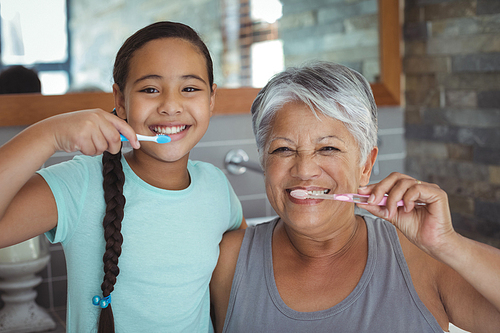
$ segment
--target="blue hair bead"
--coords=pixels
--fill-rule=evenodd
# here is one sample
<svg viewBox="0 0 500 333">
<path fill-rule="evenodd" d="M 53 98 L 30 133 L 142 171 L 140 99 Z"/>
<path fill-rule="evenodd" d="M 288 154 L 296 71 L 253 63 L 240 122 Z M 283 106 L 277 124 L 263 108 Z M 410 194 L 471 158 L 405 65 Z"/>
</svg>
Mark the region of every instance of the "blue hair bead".
<svg viewBox="0 0 500 333">
<path fill-rule="evenodd" d="M 110 295 L 106 297 L 102 298 L 97 295 L 92 298 L 92 304 L 96 306 L 98 306 L 102 308 L 106 308 L 111 302 L 111 295 Z"/>
<path fill-rule="evenodd" d="M 106 308 L 111 302 L 111 297 L 109 294 L 109 296 L 102 298 L 99 305 L 102 308 Z"/>
<path fill-rule="evenodd" d="M 101 298 L 97 295 L 92 298 L 92 303 L 93 305 L 98 306 L 101 300 Z"/>
<path fill-rule="evenodd" d="M 104 299 L 102 299 L 99 304 L 100 307 L 102 308 L 106 308 L 108 306 L 108 302 Z"/>
</svg>

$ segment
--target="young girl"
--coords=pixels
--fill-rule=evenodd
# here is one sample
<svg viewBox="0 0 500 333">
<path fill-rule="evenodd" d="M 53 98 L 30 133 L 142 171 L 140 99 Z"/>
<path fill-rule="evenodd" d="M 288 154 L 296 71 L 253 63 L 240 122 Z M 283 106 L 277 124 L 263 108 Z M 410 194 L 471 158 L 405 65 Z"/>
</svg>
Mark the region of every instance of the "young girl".
<svg viewBox="0 0 500 333">
<path fill-rule="evenodd" d="M 206 132 L 214 105 L 216 86 L 213 82 L 212 62 L 206 46 L 192 29 L 182 24 L 169 22 L 158 22 L 139 30 L 123 44 L 115 59 L 113 91 L 117 116 L 101 110 L 80 111 L 54 116 L 31 126 L 0 148 L 0 247 L 9 246 L 45 232 L 51 242 L 62 242 L 67 262 L 68 288 L 67 327 L 70 332 L 112 332 L 143 332 L 207 332 L 212 330 L 209 314 L 209 282 L 218 257 L 218 245 L 224 231 L 245 226 L 240 203 L 222 171 L 209 164 L 189 160 L 189 152 Z M 37 171 L 53 153 L 60 150 L 100 156 L 77 156 L 73 160 Z M 136 134 L 148 135 L 169 134 L 171 143 L 137 142 Z M 134 149 L 121 157 L 120 132 L 128 139 Z"/>
</svg>

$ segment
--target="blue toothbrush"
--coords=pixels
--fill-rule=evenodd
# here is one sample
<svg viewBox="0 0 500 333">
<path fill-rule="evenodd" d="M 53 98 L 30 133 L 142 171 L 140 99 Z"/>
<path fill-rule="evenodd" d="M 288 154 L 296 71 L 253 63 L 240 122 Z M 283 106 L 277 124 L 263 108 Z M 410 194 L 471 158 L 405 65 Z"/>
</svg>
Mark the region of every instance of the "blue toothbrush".
<svg viewBox="0 0 500 333">
<path fill-rule="evenodd" d="M 166 135 L 148 136 L 137 134 L 137 139 L 140 141 L 150 141 L 155 142 L 161 144 L 165 143 L 169 143 L 171 140 L 171 138 L 170 137 Z M 121 134 L 120 133 L 121 139 L 121 141 L 128 141 L 128 139 L 124 136 Z"/>
</svg>

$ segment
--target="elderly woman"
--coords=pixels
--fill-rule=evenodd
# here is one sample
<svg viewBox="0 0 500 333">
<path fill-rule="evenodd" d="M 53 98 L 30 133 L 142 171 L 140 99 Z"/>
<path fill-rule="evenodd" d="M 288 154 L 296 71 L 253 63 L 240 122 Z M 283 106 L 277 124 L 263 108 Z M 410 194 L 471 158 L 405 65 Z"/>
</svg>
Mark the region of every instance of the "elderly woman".
<svg viewBox="0 0 500 333">
<path fill-rule="evenodd" d="M 406 175 L 395 173 L 377 184 L 367 185 L 378 151 L 376 146 L 377 110 L 369 85 L 360 74 L 343 66 L 327 63 L 317 63 L 309 66 L 289 69 L 273 78 L 260 92 L 252 106 L 253 124 L 262 165 L 265 172 L 265 184 L 269 201 L 279 217 L 272 221 L 243 230 L 227 233 L 221 244 L 221 255 L 212 279 L 211 289 L 216 332 L 447 332 L 450 323 L 474 332 L 498 332 L 500 327 L 500 251 L 457 234 L 453 229 L 446 193 L 437 186 L 416 180 Z M 369 195 L 368 203 L 361 206 L 371 213 L 364 216 L 356 215 L 353 203 L 321 199 L 302 199 L 290 195 L 293 190 L 304 190 L 314 194 L 332 194 L 357 193 Z M 386 206 L 378 205 L 385 198 Z"/>
</svg>

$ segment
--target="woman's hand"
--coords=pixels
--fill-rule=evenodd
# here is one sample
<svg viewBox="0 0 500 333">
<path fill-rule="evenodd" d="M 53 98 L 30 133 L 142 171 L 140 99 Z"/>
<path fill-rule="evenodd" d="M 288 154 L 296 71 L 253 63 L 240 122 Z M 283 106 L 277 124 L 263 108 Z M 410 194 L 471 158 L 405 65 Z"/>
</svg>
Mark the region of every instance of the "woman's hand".
<svg viewBox="0 0 500 333">
<path fill-rule="evenodd" d="M 393 224 L 412 242 L 424 251 L 433 256 L 437 254 L 456 234 L 453 228 L 447 194 L 435 184 L 425 183 L 400 173 L 393 173 L 378 183 L 359 189 L 359 194 L 371 194 L 368 205 L 358 205 L 362 208 L 377 216 L 385 219 Z M 386 193 L 388 194 L 386 206 L 375 205 L 380 202 Z M 398 207 L 396 202 L 403 199 L 404 207 Z"/>
<path fill-rule="evenodd" d="M 43 128 L 43 132 L 51 136 L 55 151 L 61 151 L 72 152 L 79 151 L 86 155 L 97 155 L 101 154 L 105 151 L 115 154 L 121 149 L 121 144 L 120 133 L 127 137 L 133 148 L 139 149 L 140 145 L 136 138 L 134 131 L 125 121 L 110 113 L 99 109 L 94 109 L 67 113 L 58 115 L 44 120 L 35 125 Z"/>
<path fill-rule="evenodd" d="M 403 174 L 393 173 L 379 183 L 359 189 L 359 194 L 374 194 L 369 200 L 372 204 L 358 205 L 371 213 L 387 220 L 393 224 L 413 243 L 426 253 L 450 267 L 452 270 L 442 270 L 443 274 L 436 275 L 437 284 L 443 303 L 451 322 L 457 323 L 471 331 L 488 330 L 497 331 L 500 320 L 500 256 L 500 250 L 473 240 L 464 237 L 455 232 L 452 226 L 451 216 L 446 193 L 436 185 L 422 182 Z M 386 207 L 374 205 L 380 202 L 386 192 L 388 195 Z M 397 207 L 398 200 L 403 200 L 404 207 Z"/>
</svg>

